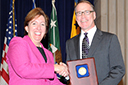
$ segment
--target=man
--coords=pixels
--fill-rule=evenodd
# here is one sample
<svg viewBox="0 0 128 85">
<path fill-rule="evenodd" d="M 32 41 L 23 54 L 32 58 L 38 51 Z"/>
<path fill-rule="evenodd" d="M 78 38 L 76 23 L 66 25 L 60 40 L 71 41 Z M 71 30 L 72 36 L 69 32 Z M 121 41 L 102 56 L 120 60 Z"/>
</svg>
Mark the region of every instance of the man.
<svg viewBox="0 0 128 85">
<path fill-rule="evenodd" d="M 96 18 L 96 14 L 94 10 L 93 5 L 89 2 L 84 0 L 77 3 L 77 4 L 75 8 L 76 18 L 76 20 L 78 24 L 81 28 L 81 32 L 80 34 L 76 36 L 71 39 L 67 40 L 66 45 L 67 58 L 66 61 L 73 60 L 82 59 L 83 54 L 82 53 L 82 42 L 85 35 L 83 34 L 86 33 L 89 41 L 89 52 L 87 52 L 86 56 L 87 58 L 92 57 L 94 57 L 95 61 L 96 68 L 98 79 L 98 81 L 99 85 L 117 85 L 121 80 L 125 73 L 125 68 L 123 60 L 120 45 L 117 36 L 113 34 L 106 32 L 104 32 L 98 29 L 95 24 L 94 21 Z"/>
</svg>

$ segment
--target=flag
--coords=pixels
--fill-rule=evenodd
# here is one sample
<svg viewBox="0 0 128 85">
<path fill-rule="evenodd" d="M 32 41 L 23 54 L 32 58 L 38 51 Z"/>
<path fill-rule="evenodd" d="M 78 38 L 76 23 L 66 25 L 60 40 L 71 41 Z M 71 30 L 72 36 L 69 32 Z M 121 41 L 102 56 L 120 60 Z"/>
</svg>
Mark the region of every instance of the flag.
<svg viewBox="0 0 128 85">
<path fill-rule="evenodd" d="M 8 23 L 6 31 L 6 35 L 4 41 L 4 45 L 3 49 L 2 58 L 1 66 L 0 69 L 1 67 L 0 71 L 1 69 L 0 83 L 2 85 L 8 85 L 9 83 L 9 78 L 8 65 L 6 61 L 6 55 L 7 53 L 10 40 L 16 35 L 17 35 L 17 21 L 15 15 L 16 17 L 15 13 L 14 4 L 15 0 L 12 1 L 12 0 L 10 2 L 10 10 L 9 14 Z"/>
<path fill-rule="evenodd" d="M 52 53 L 54 53 L 58 50 L 54 45 L 50 44 L 51 50 L 52 48 Z"/>
<path fill-rule="evenodd" d="M 79 34 L 80 32 L 80 28 L 77 23 L 76 20 L 75 12 L 74 10 L 72 22 L 72 26 L 70 38 L 71 38 Z M 75 6 L 76 4 L 78 1 L 79 0 L 75 0 Z"/>
<path fill-rule="evenodd" d="M 32 9 L 36 8 L 35 0 L 31 0 L 33 1 L 33 8 Z"/>
<path fill-rule="evenodd" d="M 60 46 L 59 30 L 58 27 L 57 14 L 56 9 L 54 4 L 55 2 L 55 0 L 52 0 L 52 11 L 51 15 L 50 26 L 48 34 L 48 48 L 54 55 L 54 61 L 58 63 L 62 61 L 61 53 Z"/>
</svg>

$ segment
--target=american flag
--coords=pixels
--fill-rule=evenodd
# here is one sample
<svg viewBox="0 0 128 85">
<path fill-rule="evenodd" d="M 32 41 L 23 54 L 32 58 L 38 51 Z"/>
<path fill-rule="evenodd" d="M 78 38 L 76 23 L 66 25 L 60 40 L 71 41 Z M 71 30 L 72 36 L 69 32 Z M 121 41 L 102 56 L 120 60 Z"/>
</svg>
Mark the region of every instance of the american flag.
<svg viewBox="0 0 128 85">
<path fill-rule="evenodd" d="M 2 85 L 8 85 L 9 83 L 9 78 L 8 65 L 6 61 L 6 56 L 8 49 L 9 43 L 12 38 L 17 35 L 17 21 L 15 15 L 16 17 L 15 13 L 14 4 L 15 0 L 11 0 L 10 3 L 10 9 L 8 21 L 6 32 L 6 36 L 5 37 L 3 51 L 2 56 L 2 60 L 0 70 L 1 70 L 0 83 Z"/>
</svg>

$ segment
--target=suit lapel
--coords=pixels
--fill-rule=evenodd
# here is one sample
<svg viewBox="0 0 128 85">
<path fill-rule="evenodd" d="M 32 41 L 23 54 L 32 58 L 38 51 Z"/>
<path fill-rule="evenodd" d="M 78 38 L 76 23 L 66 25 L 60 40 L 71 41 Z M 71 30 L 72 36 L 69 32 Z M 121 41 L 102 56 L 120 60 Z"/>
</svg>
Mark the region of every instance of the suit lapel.
<svg viewBox="0 0 128 85">
<path fill-rule="evenodd" d="M 35 56 L 35 58 L 36 56 L 38 60 L 42 62 L 42 61 L 46 62 L 45 61 L 42 57 L 43 57 L 41 53 L 40 53 L 38 49 L 31 40 L 28 36 L 25 36 L 24 38 L 28 43 L 32 51 Z"/>
<path fill-rule="evenodd" d="M 77 36 L 76 37 L 74 40 L 74 44 L 75 50 L 77 57 L 76 55 L 77 58 L 75 59 L 80 59 L 80 34 Z"/>
<path fill-rule="evenodd" d="M 92 41 L 91 48 L 90 46 L 88 57 L 93 57 L 93 55 L 95 51 L 99 45 L 102 38 L 102 33 L 98 28 L 97 30 Z"/>
</svg>

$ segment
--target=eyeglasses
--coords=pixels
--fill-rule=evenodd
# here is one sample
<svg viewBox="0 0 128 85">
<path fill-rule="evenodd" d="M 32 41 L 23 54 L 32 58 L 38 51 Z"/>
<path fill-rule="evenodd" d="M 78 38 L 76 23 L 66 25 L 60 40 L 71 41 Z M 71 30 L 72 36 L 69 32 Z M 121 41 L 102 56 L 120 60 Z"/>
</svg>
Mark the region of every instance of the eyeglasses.
<svg viewBox="0 0 128 85">
<path fill-rule="evenodd" d="M 84 15 L 91 15 L 89 14 L 95 11 L 84 10 L 86 11 L 79 11 L 75 13 L 76 15 L 77 16 L 81 16 L 84 12 Z"/>
</svg>

